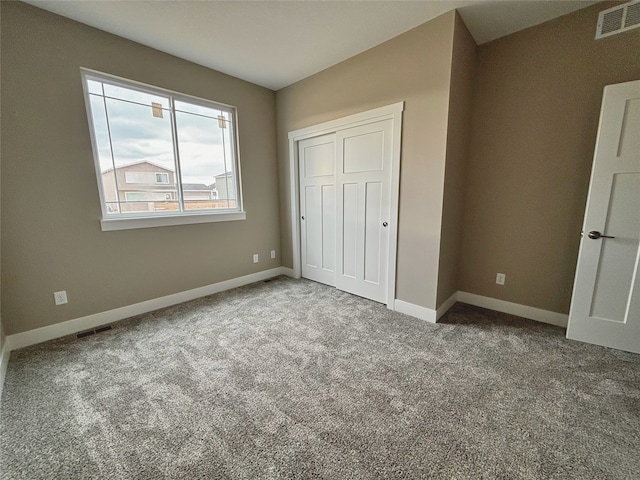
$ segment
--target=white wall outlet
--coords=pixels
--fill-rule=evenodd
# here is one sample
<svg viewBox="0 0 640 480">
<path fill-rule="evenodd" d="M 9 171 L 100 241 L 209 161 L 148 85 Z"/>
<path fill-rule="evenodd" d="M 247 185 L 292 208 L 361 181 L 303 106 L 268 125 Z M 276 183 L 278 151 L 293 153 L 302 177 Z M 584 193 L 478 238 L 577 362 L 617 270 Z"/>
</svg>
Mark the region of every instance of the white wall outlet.
<svg viewBox="0 0 640 480">
<path fill-rule="evenodd" d="M 258 263 L 259 261 L 259 256 L 258 254 L 254 254 L 253 257 L 253 263 Z"/>
<path fill-rule="evenodd" d="M 505 285 L 506 278 L 506 274 L 502 273 L 497 273 L 496 278 L 496 284 L 501 285 Z"/>
<path fill-rule="evenodd" d="M 68 304 L 67 293 L 66 291 L 59 291 L 53 293 L 54 297 L 55 305 L 59 305 Z"/>
<path fill-rule="evenodd" d="M 271 250 L 271 259 L 275 259 L 276 257 L 276 250 Z"/>
</svg>

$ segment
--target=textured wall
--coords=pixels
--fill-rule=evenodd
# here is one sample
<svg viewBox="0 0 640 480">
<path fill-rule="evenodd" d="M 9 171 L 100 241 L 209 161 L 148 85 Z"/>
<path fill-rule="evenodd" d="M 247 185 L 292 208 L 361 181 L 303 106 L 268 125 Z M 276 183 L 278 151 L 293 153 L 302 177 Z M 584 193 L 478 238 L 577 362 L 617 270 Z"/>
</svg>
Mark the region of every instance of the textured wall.
<svg viewBox="0 0 640 480">
<path fill-rule="evenodd" d="M 271 260 L 268 252 L 280 245 L 274 92 L 214 71 L 22 3 L 2 1 L 2 153 L 2 317 L 7 335 L 222 281 L 280 265 L 279 259 Z M 101 213 L 80 74 L 80 66 L 236 106 L 238 110 L 240 152 L 247 221 L 101 232 L 99 222 Z M 68 290 L 69 305 L 54 307 L 52 291 Z M 261 263 L 252 264 L 252 253 L 260 253 Z"/>
<path fill-rule="evenodd" d="M 288 132 L 294 130 L 399 101 L 404 101 L 401 165 L 397 281 L 396 298 L 428 308 L 435 308 L 447 130 L 450 76 L 455 12 L 452 11 L 352 58 L 277 92 L 278 136 L 281 196 L 281 230 L 283 265 L 292 267 L 292 250 L 290 217 Z"/>
<path fill-rule="evenodd" d="M 603 86 L 640 78 L 640 29 L 599 40 L 594 39 L 598 12 L 613 5 L 605 2 L 494 41 L 479 48 L 473 112 L 461 264 L 460 290 L 561 313 L 568 313 L 598 124 Z M 506 273 L 507 280 L 504 288 L 495 284 L 496 271 Z"/>
</svg>

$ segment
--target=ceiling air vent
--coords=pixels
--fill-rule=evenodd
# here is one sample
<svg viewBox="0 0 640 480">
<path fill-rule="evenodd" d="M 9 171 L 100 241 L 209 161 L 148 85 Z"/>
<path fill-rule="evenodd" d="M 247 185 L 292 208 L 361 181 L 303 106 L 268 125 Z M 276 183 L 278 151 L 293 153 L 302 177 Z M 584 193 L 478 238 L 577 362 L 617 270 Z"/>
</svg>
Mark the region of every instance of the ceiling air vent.
<svg viewBox="0 0 640 480">
<path fill-rule="evenodd" d="M 640 27 L 640 0 L 635 0 L 603 11 L 599 13 L 596 35 L 595 39 L 598 39 L 623 32 L 631 29 Z"/>
</svg>

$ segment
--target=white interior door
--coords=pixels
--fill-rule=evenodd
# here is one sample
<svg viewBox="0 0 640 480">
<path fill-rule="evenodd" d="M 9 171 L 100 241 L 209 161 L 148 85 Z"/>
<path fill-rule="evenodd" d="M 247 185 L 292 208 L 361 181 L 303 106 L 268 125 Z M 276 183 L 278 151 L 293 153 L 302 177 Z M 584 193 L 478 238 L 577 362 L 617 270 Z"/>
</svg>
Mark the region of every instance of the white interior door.
<svg viewBox="0 0 640 480">
<path fill-rule="evenodd" d="M 298 146 L 300 194 L 301 232 L 301 262 L 302 276 L 309 279 L 330 285 L 335 287 L 336 241 L 335 164 L 335 134 L 330 134 L 299 141 Z"/>
<path fill-rule="evenodd" d="M 633 352 L 640 353 L 640 277 L 639 273 L 640 253 L 640 80 L 605 87 L 590 187 L 567 333 L 568 338 Z"/>
<path fill-rule="evenodd" d="M 387 271 L 389 247 L 390 195 L 392 146 L 392 120 L 384 120 L 378 122 L 338 131 L 336 137 L 337 236 L 338 242 L 336 272 L 336 288 L 380 302 L 387 303 Z"/>
</svg>

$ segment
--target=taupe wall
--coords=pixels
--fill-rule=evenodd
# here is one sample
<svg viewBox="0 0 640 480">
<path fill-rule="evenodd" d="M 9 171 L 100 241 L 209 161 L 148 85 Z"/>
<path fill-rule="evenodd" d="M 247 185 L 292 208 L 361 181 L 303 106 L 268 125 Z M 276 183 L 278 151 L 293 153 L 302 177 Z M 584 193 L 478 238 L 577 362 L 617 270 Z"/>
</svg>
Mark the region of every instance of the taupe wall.
<svg viewBox="0 0 640 480">
<path fill-rule="evenodd" d="M 479 48 L 473 112 L 461 264 L 460 290 L 562 313 L 568 313 L 596 136 L 603 86 L 640 78 L 640 29 L 600 40 L 594 40 L 597 13 L 613 4 L 603 3 L 489 43 Z M 495 286 L 495 272 L 507 273 L 505 287 Z"/>
<path fill-rule="evenodd" d="M 279 206 L 276 156 L 275 93 L 265 89 L 72 21 L 25 4 L 2 1 L 2 83 L 1 87 L 2 103 L 2 318 L 8 335 L 280 266 L 280 259 L 270 260 L 269 251 L 279 246 Z M 100 206 L 80 76 L 80 66 L 237 106 L 246 221 L 106 232 L 99 230 Z M 54 307 L 52 292 L 67 289 L 70 304 Z M 260 264 L 252 264 L 252 253 L 260 253 Z"/>
<path fill-rule="evenodd" d="M 460 17 L 456 14 L 452 60 L 446 159 L 439 262 L 437 300 L 436 306 L 438 307 L 458 290 L 459 276 L 459 262 L 461 249 L 464 207 L 466 169 L 469 151 L 470 125 L 476 50 L 476 44 Z"/>
<path fill-rule="evenodd" d="M 400 194 L 397 280 L 397 299 L 434 309 L 436 300 L 438 261 L 449 101 L 449 89 L 455 12 L 450 12 L 408 32 L 326 70 L 277 92 L 278 130 L 278 149 L 281 202 L 281 232 L 283 265 L 292 267 L 292 250 L 290 216 L 289 179 L 288 132 L 294 130 L 399 101 L 404 101 Z"/>
</svg>

